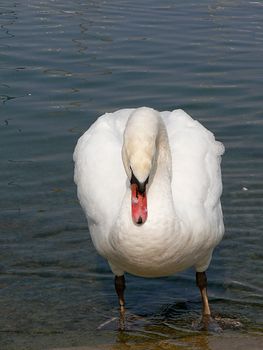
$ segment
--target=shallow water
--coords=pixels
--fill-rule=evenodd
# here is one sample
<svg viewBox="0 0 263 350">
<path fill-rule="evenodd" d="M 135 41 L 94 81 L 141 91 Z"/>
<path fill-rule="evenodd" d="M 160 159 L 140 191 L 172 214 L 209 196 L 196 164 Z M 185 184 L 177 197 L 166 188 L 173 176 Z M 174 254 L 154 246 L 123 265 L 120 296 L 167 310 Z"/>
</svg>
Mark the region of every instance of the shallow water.
<svg viewBox="0 0 263 350">
<path fill-rule="evenodd" d="M 262 66 L 263 41 L 262 26 L 263 3 L 255 1 L 149 1 L 92 1 L 30 0 L 23 2 L 2 0 L 0 10 L 1 79 L 0 84 L 1 109 L 0 124 L 1 172 L 0 235 L 1 251 L 0 272 L 0 349 L 43 349 L 100 344 L 116 344 L 116 348 L 152 348 L 191 349 L 217 349 L 212 344 L 218 335 L 204 335 L 193 330 L 192 323 L 199 319 L 201 305 L 192 270 L 164 279 L 144 279 L 127 276 L 127 302 L 130 331 L 118 332 L 115 320 L 99 329 L 100 325 L 118 316 L 117 305 L 112 276 L 106 263 L 96 254 L 89 238 L 87 225 L 76 198 L 76 191 L 73 181 L 72 153 L 77 139 L 100 114 L 121 108 L 145 105 L 161 110 L 184 109 L 216 134 L 217 138 L 225 143 L 226 151 L 222 164 L 224 187 L 223 202 L 226 230 L 226 237 L 216 250 L 208 272 L 210 301 L 213 312 L 221 318 L 239 322 L 239 326 L 225 329 L 224 335 L 230 337 L 263 335 L 262 297 L 263 291 L 262 237 L 263 177 Z"/>
</svg>

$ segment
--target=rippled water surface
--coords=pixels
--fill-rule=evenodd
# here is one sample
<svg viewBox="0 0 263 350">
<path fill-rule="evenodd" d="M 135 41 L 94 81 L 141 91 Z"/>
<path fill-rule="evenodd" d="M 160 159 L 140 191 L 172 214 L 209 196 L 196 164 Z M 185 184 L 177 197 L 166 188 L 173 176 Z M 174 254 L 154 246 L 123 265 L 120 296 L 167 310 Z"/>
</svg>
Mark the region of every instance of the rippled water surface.
<svg viewBox="0 0 263 350">
<path fill-rule="evenodd" d="M 115 320 L 98 329 L 100 325 L 118 316 L 117 305 L 112 276 L 107 265 L 96 253 L 89 238 L 87 225 L 77 200 L 73 177 L 72 153 L 77 139 L 100 114 L 126 107 L 151 106 L 160 110 L 184 109 L 214 132 L 219 140 L 224 142 L 226 150 L 222 165 L 224 186 L 223 203 L 227 236 L 216 250 L 208 273 L 211 308 L 218 317 L 232 320 L 232 329 L 226 328 L 223 335 L 231 337 L 244 336 L 263 336 L 263 263 L 262 221 L 263 193 L 263 161 L 262 80 L 263 34 L 262 29 L 263 5 L 262 1 L 207 1 L 147 0 L 143 1 L 35 0 L 22 1 L 2 0 L 0 7 L 0 44 L 1 48 L 0 83 L 1 111 L 0 120 L 1 171 L 0 228 L 1 255 L 0 268 L 0 349 L 43 349 L 100 344 L 108 344 L 117 349 L 133 347 L 137 349 L 215 349 L 213 342 L 218 336 L 193 331 L 192 323 L 199 319 L 201 304 L 192 269 L 174 277 L 159 279 L 144 279 L 127 276 L 127 289 L 126 293 L 130 331 L 118 332 Z"/>
</svg>

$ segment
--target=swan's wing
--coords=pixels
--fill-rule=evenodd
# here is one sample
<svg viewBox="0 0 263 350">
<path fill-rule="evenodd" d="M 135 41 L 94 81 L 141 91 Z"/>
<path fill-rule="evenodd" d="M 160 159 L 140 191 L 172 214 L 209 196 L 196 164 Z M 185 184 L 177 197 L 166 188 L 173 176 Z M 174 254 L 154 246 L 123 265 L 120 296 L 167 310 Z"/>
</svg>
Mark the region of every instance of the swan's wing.
<svg viewBox="0 0 263 350">
<path fill-rule="evenodd" d="M 73 158 L 75 163 L 74 179 L 78 189 L 78 196 L 79 200 L 88 220 L 90 230 L 92 234 L 97 233 L 103 230 L 109 231 L 112 224 L 115 220 L 125 193 L 127 177 L 122 162 L 121 153 L 123 134 L 127 120 L 132 110 L 129 109 L 125 110 L 120 110 L 114 113 L 108 113 L 100 117 L 80 138 L 75 149 Z M 106 236 L 108 232 L 103 232 Z M 96 249 L 100 250 L 98 245 Z"/>
<path fill-rule="evenodd" d="M 224 152 L 224 148 L 223 144 L 215 140 L 214 135 L 198 122 L 194 120 L 182 110 L 176 110 L 172 112 L 163 112 L 161 113 L 167 129 L 172 158 L 172 189 L 176 213 L 186 222 L 192 222 L 192 225 L 202 226 L 204 222 L 210 221 L 211 226 L 217 226 L 218 235 L 222 235 L 223 229 L 223 225 L 220 198 L 222 192 L 221 169 L 220 171 L 221 156 Z"/>
</svg>

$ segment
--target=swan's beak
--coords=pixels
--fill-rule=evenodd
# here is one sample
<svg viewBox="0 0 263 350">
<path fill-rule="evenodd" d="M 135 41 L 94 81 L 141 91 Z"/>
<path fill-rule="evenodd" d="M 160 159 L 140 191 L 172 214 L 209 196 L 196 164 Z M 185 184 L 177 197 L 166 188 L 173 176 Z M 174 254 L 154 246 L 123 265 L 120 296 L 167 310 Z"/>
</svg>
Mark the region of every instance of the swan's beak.
<svg viewBox="0 0 263 350">
<path fill-rule="evenodd" d="M 131 182 L 131 205 L 132 217 L 133 221 L 136 225 L 140 225 L 144 224 L 147 219 L 147 205 L 146 188 L 146 184 L 147 182 L 144 184 L 137 183 Z"/>
</svg>

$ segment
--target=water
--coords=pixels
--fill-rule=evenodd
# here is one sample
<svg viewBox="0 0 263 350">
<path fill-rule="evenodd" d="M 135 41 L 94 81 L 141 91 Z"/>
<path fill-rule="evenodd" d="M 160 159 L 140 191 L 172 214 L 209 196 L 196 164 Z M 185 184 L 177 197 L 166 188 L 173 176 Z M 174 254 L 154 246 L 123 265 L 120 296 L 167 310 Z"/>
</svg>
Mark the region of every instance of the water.
<svg viewBox="0 0 263 350">
<path fill-rule="evenodd" d="M 100 344 L 138 347 L 183 349 L 181 348 L 213 349 L 217 336 L 194 333 L 191 323 L 198 320 L 201 308 L 200 297 L 194 281 L 194 273 L 191 269 L 175 277 L 148 280 L 127 276 L 128 287 L 126 294 L 129 318 L 136 314 L 140 319 L 130 321 L 131 331 L 119 333 L 114 322 L 98 330 L 98 326 L 118 315 L 116 298 L 111 274 L 107 265 L 95 252 L 88 235 L 87 225 L 76 198 L 76 191 L 73 181 L 72 153 L 77 139 L 100 114 L 122 108 L 146 105 L 161 110 L 184 109 L 214 132 L 227 148 L 222 165 L 224 186 L 223 203 L 227 236 L 216 250 L 208 273 L 210 302 L 213 312 L 221 317 L 239 321 L 241 325 L 234 330 L 226 329 L 223 337 L 263 336 L 262 299 L 263 290 L 262 241 L 263 172 L 262 71 L 263 42 L 262 25 L 263 3 L 255 1 L 158 1 L 154 0 L 138 1 L 30 0 L 21 2 L 2 0 L 0 10 L 1 79 L 0 84 L 1 108 L 0 124 L 1 172 L 1 196 L 0 327 L 0 349 L 41 349 Z"/>
</svg>

